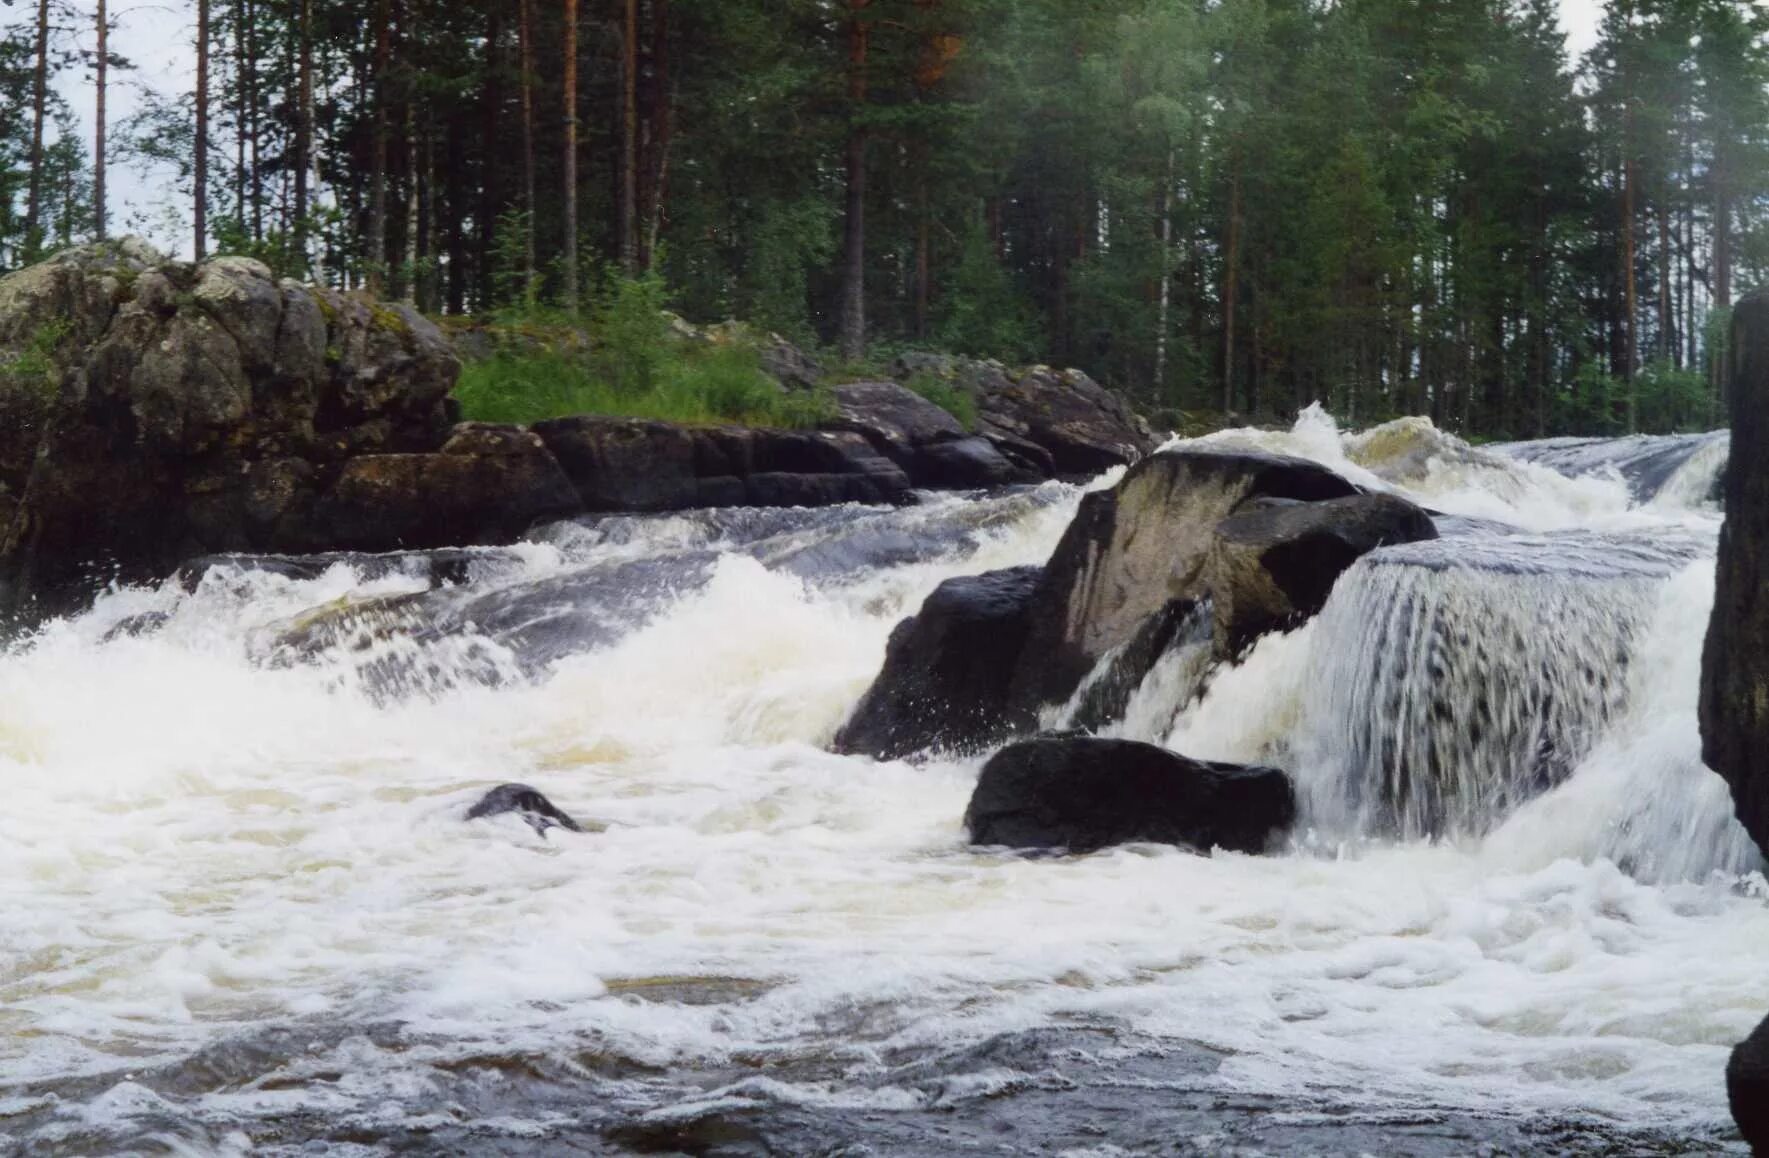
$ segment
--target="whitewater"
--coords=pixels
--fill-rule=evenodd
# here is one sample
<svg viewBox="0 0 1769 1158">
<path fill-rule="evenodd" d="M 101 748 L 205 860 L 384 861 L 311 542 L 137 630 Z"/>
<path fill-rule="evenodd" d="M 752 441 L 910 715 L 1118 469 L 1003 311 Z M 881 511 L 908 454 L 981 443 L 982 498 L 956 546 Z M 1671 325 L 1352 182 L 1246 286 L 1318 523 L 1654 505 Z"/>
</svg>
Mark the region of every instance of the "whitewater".
<svg viewBox="0 0 1769 1158">
<path fill-rule="evenodd" d="M 425 558 L 345 558 L 306 568 L 223 560 L 151 587 L 107 591 L 89 613 L 22 632 L 0 652 L 0 1149 L 26 1153 L 907 1153 L 1742 1152 L 1724 1103 L 1726 1052 L 1769 1012 L 1769 892 L 1721 780 L 1701 765 L 1695 698 L 1710 608 L 1724 435 L 1472 448 L 1416 419 L 1353 434 L 1311 409 L 1288 432 L 1226 431 L 1201 442 L 1305 456 L 1431 509 L 1445 538 L 1376 552 L 1344 574 L 1320 617 L 1217 671 L 1176 647 L 1104 730 L 1204 758 L 1268 762 L 1294 775 L 1304 807 L 1297 837 L 1267 858 L 1139 846 L 1055 859 L 970 849 L 960 823 L 981 759 L 879 764 L 823 750 L 880 667 L 889 631 L 946 578 L 1046 561 L 1086 488 L 1060 484 L 988 495 L 928 495 L 920 506 L 588 519 L 543 529 L 521 545 Z M 533 784 L 593 832 L 539 834 L 513 816 L 463 821 L 479 794 L 509 780 Z M 1391 782 L 1404 764 L 1430 792 Z"/>
</svg>

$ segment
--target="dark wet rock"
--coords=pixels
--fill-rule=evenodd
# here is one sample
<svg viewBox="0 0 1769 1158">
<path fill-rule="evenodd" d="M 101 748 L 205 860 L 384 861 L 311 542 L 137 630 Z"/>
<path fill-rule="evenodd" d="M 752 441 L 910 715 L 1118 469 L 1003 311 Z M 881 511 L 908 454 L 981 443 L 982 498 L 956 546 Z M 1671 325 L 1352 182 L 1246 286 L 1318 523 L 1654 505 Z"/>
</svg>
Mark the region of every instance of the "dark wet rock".
<svg viewBox="0 0 1769 1158">
<path fill-rule="evenodd" d="M 215 551 L 274 551 L 309 546 L 312 507 L 336 481 L 342 462 L 359 454 L 434 453 L 449 435 L 445 403 L 460 364 L 436 327 L 406 307 L 276 279 L 259 262 L 223 257 L 198 265 L 168 260 L 137 240 L 82 246 L 0 280 L 0 582 L 15 600 L 77 602 L 77 589 L 91 577 L 135 579 L 165 574 L 183 558 Z"/>
<path fill-rule="evenodd" d="M 581 510 L 578 494 L 539 438 L 527 429 L 467 424 L 459 427 L 437 454 L 367 454 L 346 462 L 337 480 L 317 502 L 299 530 L 285 530 L 285 539 L 309 548 L 369 552 L 443 547 L 463 543 L 507 543 L 538 523 L 570 516 Z"/>
<path fill-rule="evenodd" d="M 1014 701 L 1033 705 L 1064 702 L 1106 654 L 1131 642 L 1148 621 L 1177 599 L 1199 599 L 1208 593 L 1208 568 L 1219 524 L 1251 498 L 1266 498 L 1316 502 L 1356 495 L 1355 486 L 1316 462 L 1261 454 L 1195 449 L 1157 454 L 1135 465 L 1116 489 L 1088 494 L 1052 557 L 1037 594 L 1032 633 L 1015 679 Z"/>
<path fill-rule="evenodd" d="M 557 827 L 576 833 L 583 833 L 585 828 L 558 807 L 541 792 L 525 784 L 509 783 L 491 789 L 464 814 L 466 821 L 513 813 L 530 825 L 536 832 L 544 836 L 548 830 Z"/>
<path fill-rule="evenodd" d="M 1078 693 L 1075 711 L 1067 726 L 1084 730 L 1099 729 L 1122 719 L 1134 694 L 1163 656 L 1177 648 L 1195 648 L 1206 662 L 1211 651 L 1214 617 L 1211 600 L 1176 599 L 1144 622 L 1130 642 L 1107 656 Z M 1208 664 L 1198 663 L 1196 674 L 1201 680 Z M 1192 697 L 1183 696 L 1181 706 Z"/>
<path fill-rule="evenodd" d="M 1355 561 L 1378 547 L 1438 538 L 1432 519 L 1415 504 L 1392 494 L 1367 494 L 1312 503 L 1262 498 L 1218 524 L 1204 579 L 1214 602 L 1218 651 L 1225 655 L 1240 651 L 1262 634 L 1292 627 L 1320 612 L 1339 576 Z"/>
<path fill-rule="evenodd" d="M 1769 293 L 1756 293 L 1739 302 L 1734 311 L 1732 337 L 1732 376 L 1728 392 L 1733 450 L 1724 477 L 1724 505 L 1727 515 L 1720 538 L 1716 569 L 1716 595 L 1702 662 L 1700 713 L 1704 763 L 1728 780 L 1739 820 L 1761 848 L 1769 852 L 1769 768 L 1762 756 L 1769 748 L 1769 557 Z"/>
<path fill-rule="evenodd" d="M 930 443 L 919 450 L 912 475 L 919 485 L 934 488 L 972 489 L 1006 485 L 1044 476 L 1038 472 L 1014 464 L 989 440 L 978 436 Z"/>
<path fill-rule="evenodd" d="M 889 503 L 902 501 L 910 491 L 909 478 L 858 434 L 846 432 L 800 432 L 727 427 L 691 428 L 663 422 L 586 416 L 542 422 L 533 428 L 556 457 L 587 510 L 652 512 L 707 507 L 756 506 L 813 506 L 847 502 Z"/>
<path fill-rule="evenodd" d="M 1060 849 L 1080 854 L 1124 843 L 1146 842 L 1253 853 L 1264 852 L 1294 821 L 1297 806 L 1289 777 L 1276 769 L 1198 762 L 1152 745 L 1079 736 L 1055 736 L 1020 742 L 1000 751 L 984 766 L 965 818 L 972 844 L 1027 849 Z"/>
<path fill-rule="evenodd" d="M 1764 1020 L 1750 1036 L 1732 1050 L 1726 1072 L 1727 1093 L 1731 1111 L 1743 1137 L 1755 1155 L 1769 1155 L 1769 1020 Z"/>
<path fill-rule="evenodd" d="M 974 753 L 1035 724 L 1035 715 L 1008 702 L 1013 671 L 1027 636 L 1033 595 L 1039 580 L 1039 568 L 1024 567 L 946 581 L 927 599 L 917 615 L 900 623 L 891 636 L 883 669 L 835 739 L 835 751 L 892 760 L 930 750 Z"/>
</svg>

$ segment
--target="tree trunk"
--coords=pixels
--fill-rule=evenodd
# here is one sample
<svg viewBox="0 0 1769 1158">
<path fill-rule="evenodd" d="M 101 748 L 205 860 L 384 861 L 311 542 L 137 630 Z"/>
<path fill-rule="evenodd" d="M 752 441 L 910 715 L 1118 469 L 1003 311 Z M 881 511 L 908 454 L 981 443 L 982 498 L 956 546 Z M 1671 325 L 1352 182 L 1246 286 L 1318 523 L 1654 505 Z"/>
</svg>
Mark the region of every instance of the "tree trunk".
<svg viewBox="0 0 1769 1158">
<path fill-rule="evenodd" d="M 1222 411 L 1226 415 L 1233 412 L 1234 390 L 1235 314 L 1238 292 L 1238 274 L 1241 222 L 1241 179 L 1238 149 L 1231 149 L 1230 193 L 1224 263 L 1223 313 L 1224 322 Z"/>
<path fill-rule="evenodd" d="M 378 296 L 384 291 L 386 282 L 387 238 L 387 175 L 390 128 L 389 123 L 391 39 L 391 0 L 377 0 L 374 60 L 374 115 L 370 181 L 370 199 L 366 263 L 367 289 Z"/>
<path fill-rule="evenodd" d="M 1622 251 L 1624 286 L 1624 380 L 1626 384 L 1627 432 L 1631 434 L 1637 432 L 1637 398 L 1634 384 L 1637 362 L 1637 304 L 1635 216 L 1635 164 L 1633 154 L 1633 108 L 1630 102 L 1625 115 L 1623 170 Z"/>
<path fill-rule="evenodd" d="M 503 101 L 503 79 L 505 60 L 503 45 L 502 5 L 495 3 L 489 5 L 487 19 L 485 73 L 481 102 L 481 173 L 476 261 L 478 265 L 477 292 L 479 308 L 489 307 L 493 296 L 493 255 L 496 239 L 496 226 L 502 203 L 501 165 L 496 162 L 499 151 L 498 135 Z M 452 269 L 454 259 L 451 253 L 450 309 L 458 312 L 464 303 L 456 301 L 459 279 Z M 449 186 L 454 190 L 460 178 L 453 172 L 456 134 L 451 127 Z M 451 192 L 450 209 L 457 214 L 460 210 Z"/>
<path fill-rule="evenodd" d="M 100 240 L 106 239 L 107 231 L 106 193 L 106 107 L 108 68 L 108 17 L 106 0 L 96 0 L 96 26 L 97 38 L 95 72 L 94 182 L 93 186 L 95 235 Z"/>
<path fill-rule="evenodd" d="M 303 268 L 307 263 L 308 219 L 310 215 L 310 197 L 309 176 L 313 169 L 314 95 L 313 76 L 313 25 L 312 0 L 300 0 L 298 40 L 296 151 L 294 178 L 293 230 L 295 247 Z"/>
<path fill-rule="evenodd" d="M 523 238 L 524 268 L 523 292 L 526 302 L 532 303 L 537 291 L 536 280 L 537 266 L 536 235 L 537 190 L 535 136 L 533 111 L 532 0 L 518 0 L 519 80 L 523 158 Z"/>
<path fill-rule="evenodd" d="M 50 7 L 49 0 L 39 0 L 37 21 L 33 83 L 33 107 L 24 244 L 27 259 L 35 258 L 41 246 L 42 192 L 45 117 L 47 108 Z"/>
<path fill-rule="evenodd" d="M 1170 143 L 1167 156 L 1165 176 L 1161 191 L 1159 215 L 1161 268 L 1159 281 L 1157 331 L 1155 337 L 1154 388 L 1158 396 L 1165 399 L 1172 296 L 1172 273 L 1173 269 L 1172 246 L 1173 227 L 1172 212 L 1173 190 L 1176 177 L 1176 157 L 1174 148 Z"/>
<path fill-rule="evenodd" d="M 1659 315 L 1658 356 L 1663 361 L 1670 361 L 1677 346 L 1675 315 L 1672 308 L 1672 278 L 1669 192 L 1667 188 L 1657 207 L 1658 251 L 1657 255 L 1659 290 L 1658 311 Z"/>
<path fill-rule="evenodd" d="M 418 290 L 420 278 L 420 264 L 424 255 L 421 250 L 420 189 L 420 145 L 414 101 L 408 90 L 403 119 L 403 133 L 406 149 L 406 192 L 403 223 L 404 227 L 402 269 L 396 281 L 404 290 L 404 298 L 413 305 L 419 304 L 421 296 Z"/>
<path fill-rule="evenodd" d="M 236 223 L 243 234 L 247 221 L 247 129 L 249 117 L 247 102 L 247 73 L 253 66 L 247 50 L 246 36 L 247 20 L 245 0 L 234 0 L 235 129 L 236 167 L 234 186 Z"/>
<path fill-rule="evenodd" d="M 260 164 L 261 135 L 259 122 L 260 108 L 257 68 L 258 49 L 256 31 L 256 6 L 253 0 L 246 0 L 245 13 L 246 56 L 247 63 L 243 78 L 249 154 L 249 163 L 247 167 L 248 187 L 252 211 L 251 221 L 254 240 L 261 243 L 264 239 L 262 170 Z"/>
<path fill-rule="evenodd" d="M 867 173 L 866 167 L 867 141 L 865 126 L 860 122 L 868 97 L 867 65 L 870 29 L 862 16 L 872 0 L 848 0 L 848 90 L 851 117 L 846 148 L 846 209 L 840 326 L 840 349 L 845 358 L 858 359 L 864 352 L 866 341 L 865 301 L 865 220 Z"/>
<path fill-rule="evenodd" d="M 629 277 L 637 274 L 639 261 L 638 188 L 638 14 L 639 0 L 625 0 L 623 30 L 621 161 L 621 178 L 619 208 L 619 253 L 623 270 Z"/>
<path fill-rule="evenodd" d="M 667 192 L 670 152 L 673 137 L 674 97 L 669 67 L 669 0 L 652 0 L 652 77 L 650 107 L 647 129 L 647 151 L 643 169 L 646 176 L 646 187 L 641 202 L 645 230 L 640 257 L 643 266 L 648 269 L 654 261 L 660 238 Z"/>
<path fill-rule="evenodd" d="M 1731 201 L 1729 157 L 1723 143 L 1717 142 L 1711 179 L 1715 197 L 1712 248 L 1714 308 L 1729 309 L 1732 303 Z"/>
<path fill-rule="evenodd" d="M 568 311 L 576 312 L 579 302 L 577 151 L 578 116 L 577 109 L 578 0 L 564 0 L 563 21 L 563 146 L 562 165 L 563 183 L 562 294 L 563 304 Z"/>
<path fill-rule="evenodd" d="M 196 88 L 195 92 L 196 114 L 194 148 L 194 201 L 193 212 L 194 256 L 200 263 L 207 255 L 208 108 L 209 100 L 209 0 L 197 0 L 196 58 Z"/>
<path fill-rule="evenodd" d="M 925 341 L 929 335 L 932 287 L 931 252 L 931 196 L 929 186 L 927 149 L 925 142 L 917 142 L 916 154 L 917 183 L 916 196 L 915 281 L 915 333 L 918 340 Z"/>
</svg>

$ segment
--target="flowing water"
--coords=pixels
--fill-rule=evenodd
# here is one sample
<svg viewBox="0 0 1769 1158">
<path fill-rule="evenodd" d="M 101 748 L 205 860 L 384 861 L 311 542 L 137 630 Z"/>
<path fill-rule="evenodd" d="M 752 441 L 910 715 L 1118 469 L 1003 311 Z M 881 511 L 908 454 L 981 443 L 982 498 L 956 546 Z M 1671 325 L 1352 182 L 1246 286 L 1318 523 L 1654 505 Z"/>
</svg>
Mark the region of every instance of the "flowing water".
<svg viewBox="0 0 1769 1158">
<path fill-rule="evenodd" d="M 1313 456 L 1366 485 L 1399 488 L 1440 514 L 1441 541 L 1379 551 L 1345 574 L 1319 618 L 1215 671 L 1185 629 L 1108 729 L 1206 758 L 1273 761 L 1298 778 L 1305 815 L 1293 847 L 1265 859 L 1138 847 L 1052 860 L 969 850 L 960 823 L 978 763 L 875 764 L 822 751 L 879 666 L 890 629 L 944 578 L 1046 559 L 1080 498 L 1072 486 L 934 499 L 919 507 L 602 519 L 551 528 L 517 548 L 386 559 L 216 561 L 156 588 L 110 592 L 87 615 L 43 627 L 0 652 L 0 1149 L 28 1153 L 495 1153 L 940 1154 L 1700 1152 L 1739 1147 L 1724 1106 L 1725 1052 L 1769 1010 L 1769 910 L 1756 856 L 1732 819 L 1724 783 L 1701 766 L 1694 703 L 1719 513 L 1708 504 L 1724 443 L 1580 445 L 1576 467 L 1530 446 L 1476 451 L 1413 420 L 1346 437 L 1313 410 L 1290 433 L 1230 432 L 1208 440 Z M 595 832 L 537 834 L 517 818 L 461 819 L 480 792 L 507 780 L 532 783 Z"/>
</svg>

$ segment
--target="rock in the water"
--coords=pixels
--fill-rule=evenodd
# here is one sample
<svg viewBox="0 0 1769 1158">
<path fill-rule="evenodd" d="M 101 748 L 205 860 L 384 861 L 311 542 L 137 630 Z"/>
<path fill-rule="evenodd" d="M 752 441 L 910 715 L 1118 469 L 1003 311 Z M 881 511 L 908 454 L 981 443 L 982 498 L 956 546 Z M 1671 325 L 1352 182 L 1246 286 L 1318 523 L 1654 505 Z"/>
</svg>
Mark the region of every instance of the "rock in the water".
<svg viewBox="0 0 1769 1158">
<path fill-rule="evenodd" d="M 585 832 L 584 827 L 556 806 L 542 793 L 528 785 L 511 783 L 492 789 L 468 810 L 465 816 L 466 821 L 512 813 L 517 815 L 543 836 L 552 828 L 562 828 L 575 833 Z"/>
<path fill-rule="evenodd" d="M 1132 641 L 1146 622 L 1177 599 L 1197 599 L 1208 593 L 1207 570 L 1219 524 L 1249 499 L 1262 497 L 1313 502 L 1353 496 L 1357 488 L 1322 465 L 1301 459 L 1202 448 L 1156 454 L 1134 466 L 1116 489 L 1088 494 L 1050 561 L 1037 596 L 1032 632 L 1015 681 L 1015 700 L 1033 705 L 1064 702 L 1104 655 Z"/>
<path fill-rule="evenodd" d="M 1084 853 L 1123 843 L 1147 842 L 1252 853 L 1264 852 L 1295 820 L 1296 803 L 1289 777 L 1275 769 L 1198 762 L 1149 744 L 1073 736 L 1037 738 L 1004 748 L 984 766 L 965 818 L 972 844 Z"/>
<path fill-rule="evenodd" d="M 1039 568 L 1025 567 L 946 581 L 928 598 L 917 615 L 899 624 L 891 636 L 883 669 L 835 740 L 835 751 L 893 760 L 928 750 L 969 752 L 981 750 L 1036 723 L 1034 714 L 1008 703 L 1009 683 L 1027 635 L 1032 597 L 1039 580 Z"/>
<path fill-rule="evenodd" d="M 1055 474 L 1068 476 L 1096 474 L 1111 467 L 1138 461 L 1158 444 L 1149 428 L 1123 398 L 1077 370 L 1059 371 L 1035 366 L 1010 384 L 993 383 L 979 395 L 979 415 L 983 434 L 1008 440 L 1025 440 L 1047 451 Z"/>
<path fill-rule="evenodd" d="M 1392 494 L 1369 494 L 1311 503 L 1277 499 L 1259 500 L 1218 524 L 1204 579 L 1214 600 L 1218 652 L 1227 655 L 1240 650 L 1264 633 L 1293 627 L 1320 612 L 1338 577 L 1356 560 L 1378 547 L 1438 538 L 1431 516 L 1413 503 Z"/>
<path fill-rule="evenodd" d="M 1729 392 L 1732 450 L 1723 480 L 1726 520 L 1721 533 L 1716 566 L 1716 595 L 1703 656 L 1700 707 L 1704 762 L 1729 781 L 1738 818 L 1760 847 L 1769 852 L 1769 767 L 1762 755 L 1769 750 L 1769 293 L 1757 293 L 1739 302 L 1733 311 L 1732 376 Z"/>
<path fill-rule="evenodd" d="M 1769 1155 L 1769 1020 L 1764 1020 L 1747 1039 L 1735 1047 L 1731 1054 L 1726 1072 L 1728 1098 L 1732 1114 L 1743 1136 L 1755 1155 Z"/>
<path fill-rule="evenodd" d="M 858 434 L 843 432 L 801 432 L 729 427 L 693 428 L 655 421 L 585 416 L 536 423 L 535 430 L 560 463 L 588 512 L 666 511 L 705 507 L 826 505 L 840 502 L 895 503 L 909 496 L 910 479 Z"/>
</svg>

